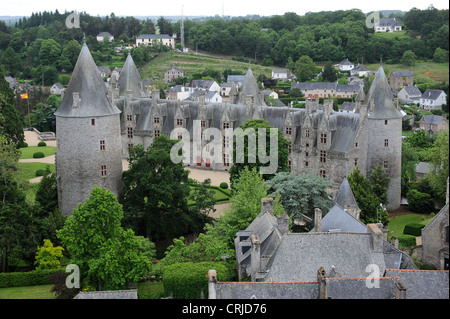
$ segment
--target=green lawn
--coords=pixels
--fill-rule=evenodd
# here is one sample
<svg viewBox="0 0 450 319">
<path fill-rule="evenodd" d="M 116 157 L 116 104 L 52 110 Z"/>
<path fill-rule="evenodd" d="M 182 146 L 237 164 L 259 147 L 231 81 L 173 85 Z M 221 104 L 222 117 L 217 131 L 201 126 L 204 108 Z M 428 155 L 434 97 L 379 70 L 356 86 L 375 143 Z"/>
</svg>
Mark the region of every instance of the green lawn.
<svg viewBox="0 0 450 319">
<path fill-rule="evenodd" d="M 24 163 L 20 163 L 19 161 L 18 165 L 19 169 L 18 171 L 18 175 L 20 180 L 27 180 L 38 177 L 36 175 L 36 171 L 40 169 L 41 169 L 45 170 L 47 166 L 51 166 L 50 167 L 51 172 L 55 172 L 55 164 L 51 164 L 36 162 Z"/>
<path fill-rule="evenodd" d="M 427 61 L 416 61 L 415 65 L 411 69 L 414 75 L 414 81 L 420 83 L 427 83 L 436 82 L 449 81 L 449 63 L 438 63 Z M 383 64 L 383 69 L 389 73 L 393 71 L 401 71 L 410 70 L 411 67 L 400 64 Z M 379 67 L 379 62 L 374 64 L 366 64 L 367 68 L 372 71 L 376 71 Z"/>
<path fill-rule="evenodd" d="M 388 239 L 391 240 L 389 239 L 393 236 L 399 237 L 398 236 L 403 234 L 403 230 L 405 225 L 411 223 L 416 223 L 414 222 L 420 223 L 426 225 L 430 222 L 432 218 L 430 215 L 418 214 L 409 214 L 401 216 L 391 219 L 389 223 L 389 228 Z"/>
<path fill-rule="evenodd" d="M 49 291 L 54 285 L 39 285 L 37 286 L 18 287 L 6 288 L 0 288 L 0 299 L 54 299 L 54 294 Z"/>
<path fill-rule="evenodd" d="M 21 159 L 32 159 L 35 152 L 43 152 L 46 157 L 50 156 L 55 154 L 57 148 L 56 147 L 48 146 L 41 147 L 35 146 L 29 146 L 27 147 L 19 149 L 22 153 Z"/>
</svg>

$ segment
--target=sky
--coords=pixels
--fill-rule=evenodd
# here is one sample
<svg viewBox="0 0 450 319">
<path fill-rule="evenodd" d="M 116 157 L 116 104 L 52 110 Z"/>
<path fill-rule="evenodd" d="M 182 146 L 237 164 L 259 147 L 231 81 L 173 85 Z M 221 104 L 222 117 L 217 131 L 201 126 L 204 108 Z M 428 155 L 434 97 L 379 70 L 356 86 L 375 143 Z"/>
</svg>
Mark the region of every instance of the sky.
<svg viewBox="0 0 450 319">
<path fill-rule="evenodd" d="M 116 16 L 176 16 L 181 15 L 182 9 L 185 16 L 212 16 L 217 15 L 221 16 L 223 11 L 225 16 L 244 16 L 248 14 L 254 14 L 263 16 L 282 15 L 287 12 L 294 12 L 301 16 L 307 12 L 311 12 L 345 10 L 357 8 L 365 13 L 378 10 L 397 10 L 408 11 L 412 8 L 425 9 L 431 4 L 438 9 L 449 9 L 448 0 L 432 0 L 428 1 L 418 0 L 379 0 L 373 1 L 355 0 L 327 1 L 287 0 L 278 2 L 273 0 L 195 0 L 171 0 L 165 1 L 143 0 L 129 0 L 123 1 L 107 0 L 67 0 L 63 1 L 45 0 L 15 0 L 11 1 L 1 0 L 0 16 L 29 16 L 32 12 L 53 11 L 57 9 L 60 13 L 77 11 L 95 15 L 104 16 L 109 15 L 113 12 Z"/>
</svg>

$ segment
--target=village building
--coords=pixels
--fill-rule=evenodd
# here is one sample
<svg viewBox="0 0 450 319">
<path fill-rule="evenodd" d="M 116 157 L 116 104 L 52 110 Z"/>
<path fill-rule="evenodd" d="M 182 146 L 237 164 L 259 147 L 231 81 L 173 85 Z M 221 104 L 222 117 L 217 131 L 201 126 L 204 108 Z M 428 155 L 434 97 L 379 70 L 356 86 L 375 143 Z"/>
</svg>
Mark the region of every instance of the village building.
<svg viewBox="0 0 450 319">
<path fill-rule="evenodd" d="M 337 65 L 337 68 L 341 71 L 350 71 L 354 69 L 355 65 L 347 59 L 346 59 L 342 61 Z"/>
<path fill-rule="evenodd" d="M 397 96 L 399 100 L 399 103 L 406 104 L 416 104 L 420 102 L 420 99 L 422 95 L 422 93 L 418 88 L 417 86 L 407 86 L 403 88 L 398 92 Z"/>
<path fill-rule="evenodd" d="M 374 26 L 375 32 L 395 32 L 402 31 L 402 27 L 400 23 L 394 18 L 389 18 L 387 19 L 380 19 L 376 21 L 375 20 Z"/>
<path fill-rule="evenodd" d="M 50 89 L 50 94 L 60 95 L 64 94 L 65 87 L 62 84 L 58 82 L 59 83 L 55 83 Z"/>
<path fill-rule="evenodd" d="M 442 110 L 442 105 L 448 104 L 447 103 L 447 97 L 446 93 L 442 90 L 439 90 L 427 89 L 422 95 L 420 99 L 420 107 L 421 107 L 426 110 Z"/>
<path fill-rule="evenodd" d="M 395 92 L 396 92 L 400 89 L 407 86 L 413 86 L 414 84 L 414 76 L 412 71 L 392 71 L 389 77 L 389 82 L 391 89 Z"/>
<path fill-rule="evenodd" d="M 108 38 L 109 42 L 115 41 L 114 40 L 114 36 L 108 32 L 100 32 L 96 37 L 97 41 L 99 42 L 103 42 L 106 37 Z"/>
<path fill-rule="evenodd" d="M 291 89 L 295 88 L 299 88 L 303 92 L 305 97 L 310 98 L 323 98 L 334 97 L 351 98 L 359 92 L 361 85 L 357 84 L 339 84 L 332 82 L 297 82 L 291 84 Z"/>
<path fill-rule="evenodd" d="M 176 79 L 182 77 L 184 77 L 184 71 L 180 68 L 176 66 L 172 66 L 172 67 L 165 71 L 164 74 L 164 80 L 165 84 L 171 83 L 172 82 Z"/>
<path fill-rule="evenodd" d="M 172 49 L 175 49 L 175 39 L 172 37 L 166 34 L 140 34 L 136 39 L 136 46 L 144 45 L 152 47 L 153 46 L 155 42 L 160 44 L 165 45 Z"/>
<path fill-rule="evenodd" d="M 449 125 L 446 114 L 441 115 L 443 116 L 433 115 L 423 115 L 419 122 L 419 128 L 426 131 L 426 132 L 430 134 L 434 134 L 440 132 L 441 132 L 449 128 Z"/>
<path fill-rule="evenodd" d="M 362 64 L 357 63 L 359 64 L 353 68 L 350 73 L 352 75 L 350 76 L 355 76 L 364 77 L 370 74 L 371 71 L 365 66 Z"/>
</svg>

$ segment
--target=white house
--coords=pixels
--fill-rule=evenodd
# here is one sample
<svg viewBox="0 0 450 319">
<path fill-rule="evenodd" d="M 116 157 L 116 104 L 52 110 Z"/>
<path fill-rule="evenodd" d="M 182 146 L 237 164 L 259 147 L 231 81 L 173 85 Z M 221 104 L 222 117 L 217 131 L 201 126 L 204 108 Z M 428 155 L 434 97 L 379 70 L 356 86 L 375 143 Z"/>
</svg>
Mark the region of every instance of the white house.
<svg viewBox="0 0 450 319">
<path fill-rule="evenodd" d="M 65 87 L 60 83 L 56 83 L 50 88 L 50 92 L 51 94 L 60 95 L 64 93 Z"/>
<path fill-rule="evenodd" d="M 342 61 L 336 66 L 342 71 L 350 71 L 356 66 L 352 63 L 347 59 L 346 59 Z"/>
<path fill-rule="evenodd" d="M 416 104 L 420 102 L 420 99 L 422 95 L 422 92 L 416 87 L 418 86 L 406 86 L 401 89 L 397 95 L 398 98 L 400 103 L 405 104 Z"/>
<path fill-rule="evenodd" d="M 272 69 L 272 74 L 271 78 L 274 79 L 287 80 L 288 76 L 288 71 L 284 69 L 274 69 L 273 71 Z"/>
<path fill-rule="evenodd" d="M 169 95 L 167 98 L 167 99 L 172 100 L 179 100 L 177 101 L 188 99 L 191 91 L 190 88 L 182 85 L 176 85 L 170 89 Z"/>
<path fill-rule="evenodd" d="M 210 80 L 205 80 L 201 79 L 199 80 L 192 80 L 189 85 L 193 90 L 197 89 L 207 91 L 211 91 L 220 92 L 221 90 L 219 85 L 216 81 Z"/>
<path fill-rule="evenodd" d="M 356 75 L 362 77 L 367 76 L 370 72 L 370 71 L 367 67 L 363 65 L 358 63 L 358 65 L 351 69 L 351 75 L 354 76 Z"/>
<path fill-rule="evenodd" d="M 402 27 L 400 23 L 394 18 L 392 19 L 380 19 L 374 23 L 374 28 L 375 32 L 393 32 L 402 31 Z"/>
<path fill-rule="evenodd" d="M 98 42 L 103 42 L 105 37 L 107 36 L 109 40 L 109 42 L 112 42 L 114 40 L 114 36 L 108 32 L 100 32 L 97 36 L 97 38 L 96 36 Z"/>
<path fill-rule="evenodd" d="M 427 89 L 423 94 L 420 99 L 420 107 L 421 107 L 426 110 L 438 109 L 442 109 L 442 105 L 446 105 L 446 96 L 445 92 L 441 90 L 437 90 Z"/>
<path fill-rule="evenodd" d="M 175 38 L 172 37 L 167 34 L 140 34 L 136 39 L 136 46 L 143 45 L 149 46 L 151 47 L 153 45 L 154 41 L 160 41 L 162 44 L 167 46 L 173 49 L 175 49 Z"/>
<path fill-rule="evenodd" d="M 201 95 L 204 95 L 205 101 L 205 102 L 209 103 L 210 102 L 218 103 L 222 103 L 222 97 L 219 93 L 218 91 L 205 91 L 200 89 L 196 89 L 190 94 L 189 99 L 189 100 L 198 101 Z"/>
</svg>

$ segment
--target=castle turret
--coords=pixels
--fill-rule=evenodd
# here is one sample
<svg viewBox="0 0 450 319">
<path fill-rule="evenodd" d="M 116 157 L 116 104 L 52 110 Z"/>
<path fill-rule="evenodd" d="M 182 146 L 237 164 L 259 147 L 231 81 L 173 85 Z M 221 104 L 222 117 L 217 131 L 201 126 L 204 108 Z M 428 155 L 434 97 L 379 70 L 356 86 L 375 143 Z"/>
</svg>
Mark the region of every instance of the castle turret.
<svg viewBox="0 0 450 319">
<path fill-rule="evenodd" d="M 368 102 L 368 155 L 367 176 L 376 166 L 381 165 L 390 179 L 390 184 L 388 190 L 388 202 L 386 207 L 389 209 L 395 209 L 400 206 L 401 186 L 401 174 L 402 124 L 402 115 L 398 110 L 394 103 L 394 98 L 382 66 L 380 66 L 373 81 L 366 98 L 366 105 Z"/>
<path fill-rule="evenodd" d="M 58 109 L 55 113 L 56 121 L 57 150 L 56 157 L 56 170 L 59 206 L 64 215 L 70 215 L 79 203 L 83 203 L 89 196 L 94 186 L 104 187 L 110 190 L 117 196 L 121 190 L 122 162 L 121 158 L 120 111 L 108 96 L 107 88 L 97 69 L 86 43 L 84 43 L 75 66 L 69 85 Z"/>
<path fill-rule="evenodd" d="M 250 67 L 249 67 L 247 72 L 244 78 L 244 80 L 241 93 L 236 104 L 240 104 L 245 105 L 247 100 L 250 95 L 253 99 L 253 105 L 260 106 L 266 106 L 266 105 L 259 91 L 260 91 L 258 85 Z"/>
</svg>

